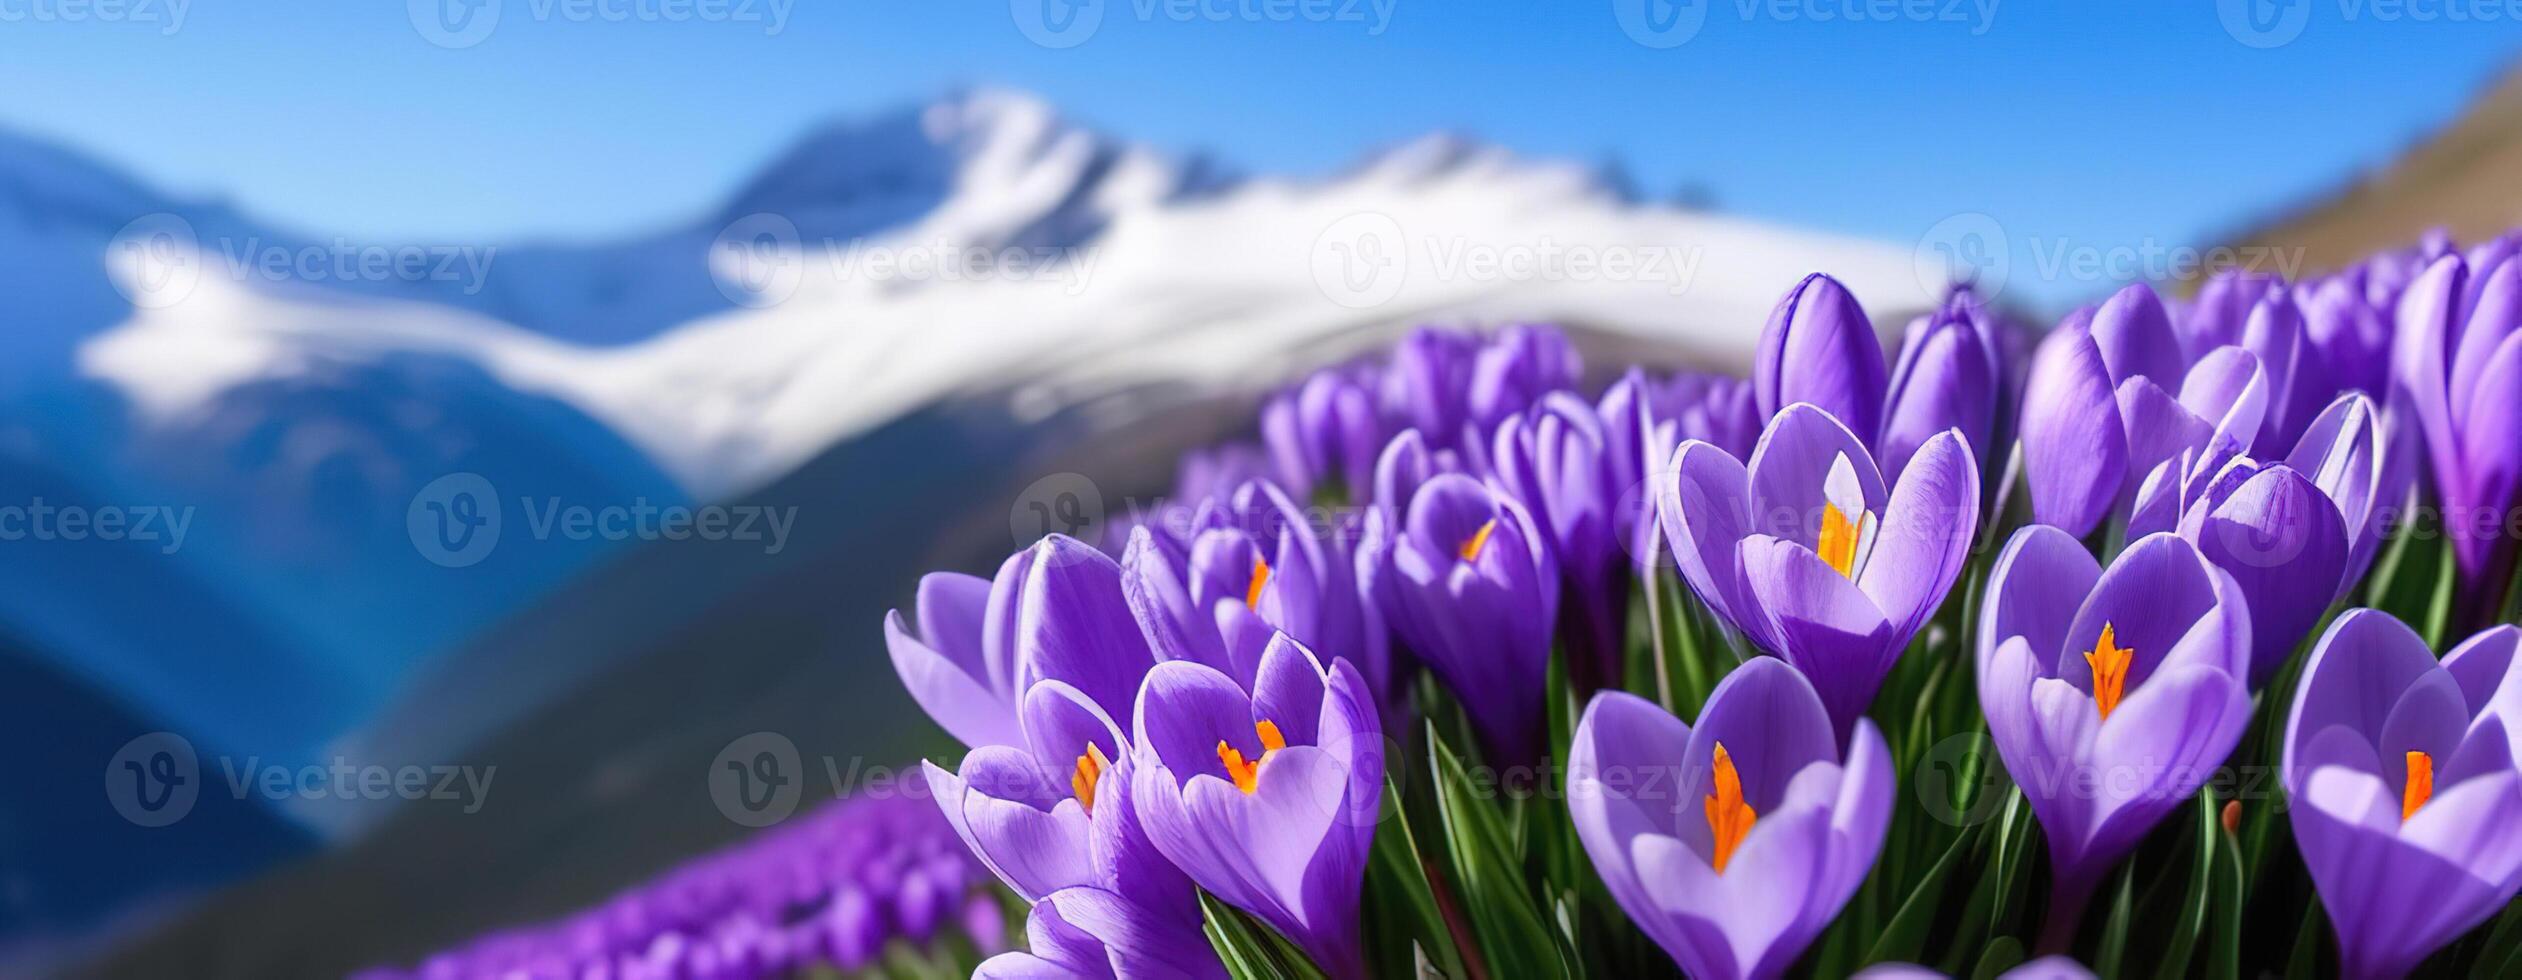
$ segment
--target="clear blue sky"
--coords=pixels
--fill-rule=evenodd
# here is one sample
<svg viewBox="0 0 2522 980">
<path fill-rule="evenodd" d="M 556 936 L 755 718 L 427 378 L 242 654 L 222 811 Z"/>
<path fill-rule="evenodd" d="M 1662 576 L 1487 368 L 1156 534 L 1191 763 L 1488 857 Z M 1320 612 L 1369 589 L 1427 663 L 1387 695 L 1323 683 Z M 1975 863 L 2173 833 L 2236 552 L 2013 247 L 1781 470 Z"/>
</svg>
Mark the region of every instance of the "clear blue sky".
<svg viewBox="0 0 2522 980">
<path fill-rule="evenodd" d="M 2309 17 L 2291 42 L 2263 50 L 2241 44 L 2219 19 L 2220 2 L 2054 2 L 1960 0 L 1954 22 L 1812 22 L 1867 0 L 1702 0 L 1699 31 L 1668 50 L 1637 44 L 1615 13 L 1623 0 L 1203 0 L 1224 22 L 1156 0 L 1105 0 L 1096 30 L 1075 48 L 1039 46 L 1017 25 L 1033 0 L 500 0 L 495 30 L 470 48 L 434 46 L 414 23 L 437 15 L 436 0 L 191 0 L 169 34 L 178 0 L 122 0 L 153 20 L 61 21 L 55 0 L 16 0 L 0 22 L 0 125 L 57 139 L 182 193 L 220 197 L 306 231 L 374 239 L 487 241 L 603 237 L 675 221 L 705 208 L 814 122 L 925 98 L 964 82 L 1032 88 L 1094 127 L 1173 150 L 1206 150 L 1247 171 L 1326 173 L 1371 147 L 1439 128 L 1461 129 L 1529 154 L 1623 159 L 1649 192 L 1698 183 L 1727 211 L 1909 242 L 1958 211 L 1995 215 L 2020 249 L 2035 236 L 2101 246 L 2190 242 L 2341 182 L 2448 118 L 2522 48 L 2522 24 L 2382 19 L 2369 0 L 2290 0 Z M 661 10 L 728 20 L 658 22 Z"/>
</svg>

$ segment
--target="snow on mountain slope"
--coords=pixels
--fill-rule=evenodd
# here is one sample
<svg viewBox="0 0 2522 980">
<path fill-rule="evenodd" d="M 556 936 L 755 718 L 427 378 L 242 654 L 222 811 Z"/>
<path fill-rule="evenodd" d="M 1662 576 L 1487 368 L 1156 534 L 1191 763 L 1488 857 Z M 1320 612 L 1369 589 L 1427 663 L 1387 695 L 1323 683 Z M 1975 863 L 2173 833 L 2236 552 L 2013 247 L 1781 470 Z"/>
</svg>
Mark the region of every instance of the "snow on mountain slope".
<svg viewBox="0 0 2522 980">
<path fill-rule="evenodd" d="M 942 395 L 1021 382 L 1040 411 L 1119 385 L 1163 380 L 1256 387 L 1398 324 L 1559 319 L 1659 339 L 1713 366 L 1745 366 L 1766 311 L 1795 279 L 1814 269 L 1837 274 L 1881 317 L 1933 303 L 1906 249 L 1629 202 L 1584 167 L 1529 161 L 1457 138 L 1431 137 L 1374 157 L 1349 174 L 1325 181 L 1222 180 L 1209 169 L 1069 128 L 1036 99 L 989 90 L 810 139 L 722 209 L 723 226 L 683 272 L 706 276 L 732 307 L 624 346 L 584 347 L 432 304 L 361 301 L 360 317 L 341 316 L 341 298 L 287 295 L 207 281 L 181 304 L 141 313 L 82 348 L 79 365 L 162 414 L 177 414 L 235 383 L 303 370 L 310 353 L 419 349 L 463 354 L 515 388 L 560 399 L 613 427 L 700 498 L 723 497 L 770 481 L 837 440 Z"/>
</svg>

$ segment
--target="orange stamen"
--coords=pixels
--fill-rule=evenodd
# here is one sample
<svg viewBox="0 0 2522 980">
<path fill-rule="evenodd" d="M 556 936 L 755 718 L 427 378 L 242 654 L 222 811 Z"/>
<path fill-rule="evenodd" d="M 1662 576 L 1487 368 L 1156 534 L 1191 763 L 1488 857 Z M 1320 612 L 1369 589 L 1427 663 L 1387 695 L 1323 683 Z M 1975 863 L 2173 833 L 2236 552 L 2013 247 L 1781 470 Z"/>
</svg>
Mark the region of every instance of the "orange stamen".
<svg viewBox="0 0 2522 980">
<path fill-rule="evenodd" d="M 1756 823 L 1756 814 L 1744 799 L 1739 775 L 1727 751 L 1720 742 L 1714 749 L 1714 793 L 1706 798 L 1703 805 L 1714 839 L 1713 869 L 1720 875 L 1724 872 L 1732 856 Z"/>
<path fill-rule="evenodd" d="M 1076 766 L 1072 776 L 1072 789 L 1076 797 L 1087 811 L 1092 811 L 1101 774 L 1110 766 L 1110 761 L 1098 745 L 1088 742 L 1085 753 L 1077 757 Z"/>
<path fill-rule="evenodd" d="M 1271 569 L 1266 560 L 1256 555 L 1254 561 L 1246 599 L 1247 607 L 1257 610 L 1263 591 L 1271 576 Z"/>
<path fill-rule="evenodd" d="M 2407 775 L 2403 798 L 2403 822 L 2411 818 L 2430 800 L 2434 786 L 2433 763 L 2429 754 L 2422 751 L 2408 751 L 2405 756 Z"/>
<path fill-rule="evenodd" d="M 2084 656 L 2092 673 L 2094 698 L 2102 719 L 2106 720 L 2122 700 L 2134 650 L 2116 646 L 2113 626 L 2107 622 L 2103 625 L 2096 647 Z"/>
<path fill-rule="evenodd" d="M 1822 526 L 1819 541 L 1818 554 L 1828 565 L 1844 577 L 1852 577 L 1860 534 L 1859 526 L 1834 505 L 1825 504 Z"/>
<path fill-rule="evenodd" d="M 1238 789 L 1248 795 L 1256 793 L 1259 767 L 1269 759 L 1270 754 L 1286 747 L 1284 736 L 1273 722 L 1264 719 L 1255 725 L 1257 735 L 1263 746 L 1263 750 L 1259 758 L 1247 762 L 1241 752 L 1224 740 L 1218 742 L 1216 750 L 1223 766 Z"/>
<path fill-rule="evenodd" d="M 1461 545 L 1459 554 L 1463 561 L 1475 561 L 1496 527 L 1496 519 L 1491 519 L 1477 530 L 1474 535 Z"/>
</svg>

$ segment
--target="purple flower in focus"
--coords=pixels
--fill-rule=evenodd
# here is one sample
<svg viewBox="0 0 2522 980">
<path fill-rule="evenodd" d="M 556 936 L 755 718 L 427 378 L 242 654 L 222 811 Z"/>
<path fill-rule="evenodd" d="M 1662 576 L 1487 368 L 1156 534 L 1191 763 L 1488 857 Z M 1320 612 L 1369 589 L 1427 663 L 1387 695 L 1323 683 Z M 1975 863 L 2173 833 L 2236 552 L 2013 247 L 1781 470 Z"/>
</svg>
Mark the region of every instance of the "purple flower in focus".
<svg viewBox="0 0 2522 980">
<path fill-rule="evenodd" d="M 1621 908 L 1690 975 L 1711 980 L 1780 976 L 1834 917 L 1867 876 L 1883 844 L 1897 780 L 1884 738 L 1869 720 L 1858 720 L 1843 754 L 1833 721 L 1803 674 L 1775 660 L 1753 659 L 1734 670 L 1714 689 L 1695 728 L 1646 700 L 1621 691 L 1594 696 L 1572 736 L 1567 792 L 1571 817 L 1596 870 Z"/>
<path fill-rule="evenodd" d="M 1334 977 L 1366 976 L 1359 917 L 1360 894 L 1384 786 L 1384 746 L 1373 694 L 1353 666 L 1336 660 L 1327 672 L 1310 651 L 1282 635 L 1271 642 L 1250 690 L 1207 665 L 1179 661 L 1160 664 L 1148 674 L 1136 708 L 1135 806 L 1153 845 L 1204 890 L 1270 924 Z"/>
<path fill-rule="evenodd" d="M 1411 501 L 1404 518 L 1383 537 L 1370 536 L 1369 550 L 1380 559 L 1372 580 L 1373 598 L 1403 642 L 1461 699 L 1499 765 L 1528 763 L 1541 755 L 1543 695 L 1559 598 L 1559 572 L 1544 532 L 1522 504 L 1468 477 L 1446 473 L 1424 483 Z"/>
<path fill-rule="evenodd" d="M 2093 980 L 2095 974 L 2077 961 L 2062 955 L 2051 955 L 2021 964 L 1996 975 L 1996 980 Z M 1854 974 L 1852 980 L 1952 980 L 1944 974 L 1926 967 L 1902 963 L 1885 963 L 1869 967 Z"/>
<path fill-rule="evenodd" d="M 2055 889 L 2043 948 L 2061 948 L 2072 935 L 2085 902 L 2105 872 L 2171 810 L 2185 802 L 2233 749 L 2249 719 L 2248 675 L 2251 625 L 2239 587 L 2177 535 L 2157 534 L 2135 542 L 2105 571 L 2076 538 L 2057 528 L 2035 524 L 2016 532 L 1993 567 L 1980 626 L 1979 692 L 1992 740 L 2049 839 Z"/>
<path fill-rule="evenodd" d="M 2513 752 L 2522 724 L 2522 675 L 2513 670 L 2522 629 L 2504 624 L 2469 638 L 2439 663 L 2416 633 L 2385 612 L 2359 608 L 2339 617 L 2312 653 L 2288 720 L 2283 771 L 2296 841 L 2338 937 L 2343 975 L 2354 978 L 2399 976 L 2512 901 L 2522 886 L 2522 777 Z"/>
<path fill-rule="evenodd" d="M 1021 744 L 1015 718 L 1018 684 L 1013 633 L 1017 599 L 1037 554 L 1030 549 L 1006 559 L 993 581 L 948 571 L 925 575 L 919 584 L 915 608 L 919 629 L 916 637 L 906 630 L 899 610 L 889 612 L 883 627 L 894 668 L 911 696 L 933 720 L 968 747 Z"/>
<path fill-rule="evenodd" d="M 1957 431 L 1927 439 L 1896 486 L 1887 486 L 1865 446 L 1840 420 L 1809 404 L 1796 404 L 1776 415 L 1746 465 L 1712 444 L 1686 442 L 1677 453 L 1672 481 L 1660 489 L 1659 513 L 1682 575 L 1708 607 L 1763 650 L 1784 658 L 1810 677 L 1843 737 L 1849 733 L 1904 647 L 1939 606 L 1961 570 L 1977 524 L 1980 479 L 1971 448 Z"/>
<path fill-rule="evenodd" d="M 1760 413 L 1770 419 L 1795 403 L 1811 403 L 1838 418 L 1851 430 L 1871 437 L 1880 431 L 1887 384 L 1885 358 L 1872 324 L 1853 296 L 1834 278 L 1815 272 L 1801 281 L 1784 296 L 1773 311 L 1762 334 L 1752 376 Z"/>
</svg>

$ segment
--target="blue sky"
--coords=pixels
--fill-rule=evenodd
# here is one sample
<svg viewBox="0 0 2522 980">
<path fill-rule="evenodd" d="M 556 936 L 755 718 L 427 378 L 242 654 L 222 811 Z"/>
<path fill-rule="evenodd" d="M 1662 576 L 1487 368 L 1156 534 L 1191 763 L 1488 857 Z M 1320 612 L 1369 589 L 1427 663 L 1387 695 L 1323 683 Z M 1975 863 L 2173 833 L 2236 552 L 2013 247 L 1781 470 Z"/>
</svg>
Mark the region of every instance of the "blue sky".
<svg viewBox="0 0 2522 980">
<path fill-rule="evenodd" d="M 396 240 L 596 239 L 673 222 L 704 209 L 818 120 L 880 110 L 972 82 L 1037 90 L 1083 123 L 1172 150 L 1205 150 L 1245 170 L 1326 174 L 1371 148 L 1439 128 L 1463 130 L 1529 154 L 1623 160 L 1650 193 L 1699 184 L 1727 211 L 1910 243 L 1954 213 L 1982 212 L 2001 222 L 2018 254 L 2042 241 L 2104 248 L 2193 242 L 2341 183 L 2445 121 L 2522 48 L 2522 23 L 2450 20 L 2467 0 L 2416 0 L 2390 16 L 2372 0 L 2281 0 L 2268 7 L 2287 43 L 2253 48 L 2218 17 L 2262 0 L 2103 3 L 1988 0 L 1714 0 L 1673 9 L 1666 0 L 1103 0 L 1092 30 L 1039 44 L 1022 27 L 1068 9 L 1063 0 L 867 3 L 814 0 L 497 0 L 492 30 L 470 47 L 439 47 L 426 36 L 442 2 L 98 0 L 116 12 L 67 0 L 7 0 L 0 20 L 0 125 L 65 142 L 181 193 L 217 197 L 310 232 Z M 1623 30 L 1622 7 L 1699 17 L 1696 31 L 1682 35 Z M 1922 19 L 1850 19 L 1907 8 Z"/>
</svg>

